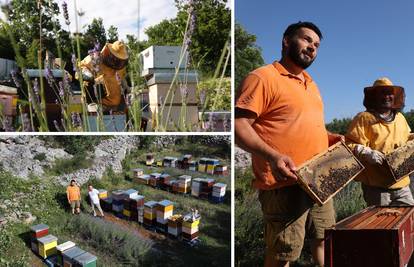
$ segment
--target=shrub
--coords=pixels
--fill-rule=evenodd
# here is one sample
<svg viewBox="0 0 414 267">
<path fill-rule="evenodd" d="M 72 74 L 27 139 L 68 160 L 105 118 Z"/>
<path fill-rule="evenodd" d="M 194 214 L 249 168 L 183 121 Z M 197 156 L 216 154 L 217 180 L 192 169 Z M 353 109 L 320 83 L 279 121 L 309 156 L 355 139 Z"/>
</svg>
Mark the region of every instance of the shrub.
<svg viewBox="0 0 414 267">
<path fill-rule="evenodd" d="M 46 154 L 44 153 L 38 153 L 40 154 L 36 154 L 33 158 L 35 160 L 44 161 L 46 158 Z"/>
</svg>

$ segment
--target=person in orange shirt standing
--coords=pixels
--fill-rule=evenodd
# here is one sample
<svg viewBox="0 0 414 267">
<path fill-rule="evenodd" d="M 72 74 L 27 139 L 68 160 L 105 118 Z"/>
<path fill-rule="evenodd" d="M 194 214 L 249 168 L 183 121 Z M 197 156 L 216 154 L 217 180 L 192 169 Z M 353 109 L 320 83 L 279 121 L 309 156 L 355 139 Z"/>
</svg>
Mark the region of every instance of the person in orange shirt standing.
<svg viewBox="0 0 414 267">
<path fill-rule="evenodd" d="M 67 188 L 67 199 L 72 209 L 72 214 L 75 214 L 75 207 L 76 209 L 76 213 L 79 214 L 80 212 L 80 202 L 81 200 L 80 189 L 75 180 L 71 180 L 70 184 Z"/>
<path fill-rule="evenodd" d="M 297 166 L 319 153 L 324 151 L 332 144 L 344 137 L 328 133 L 325 127 L 323 111 L 323 103 L 317 86 L 310 75 L 304 70 L 311 65 L 316 57 L 322 35 L 318 27 L 310 22 L 299 22 L 288 26 L 284 33 L 282 43 L 282 56 L 281 60 L 254 70 L 245 78 L 240 87 L 235 107 L 235 141 L 243 149 L 252 154 L 252 165 L 255 176 L 252 185 L 258 190 L 264 218 L 266 250 L 265 266 L 289 266 L 289 262 L 297 260 L 302 250 L 305 234 L 305 225 L 308 217 L 312 217 L 313 229 L 312 254 L 316 265 L 324 266 L 324 230 L 336 223 L 332 199 L 320 208 L 297 184 L 297 178 L 294 172 Z"/>
</svg>

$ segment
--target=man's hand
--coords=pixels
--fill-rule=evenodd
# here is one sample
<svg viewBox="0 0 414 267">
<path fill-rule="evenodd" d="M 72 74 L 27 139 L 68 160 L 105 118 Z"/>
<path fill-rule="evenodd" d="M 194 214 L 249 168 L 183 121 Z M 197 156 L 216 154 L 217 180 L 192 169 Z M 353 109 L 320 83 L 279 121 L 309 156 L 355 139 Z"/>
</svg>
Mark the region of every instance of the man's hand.
<svg viewBox="0 0 414 267">
<path fill-rule="evenodd" d="M 383 162 L 385 158 L 385 155 L 382 153 L 376 150 L 372 150 L 372 149 L 366 146 L 361 145 L 357 145 L 354 149 L 355 149 L 355 154 L 361 159 L 371 164 L 376 164 L 381 165 Z"/>
<path fill-rule="evenodd" d="M 329 146 L 331 146 L 338 142 L 343 141 L 341 142 L 345 142 L 345 137 L 343 135 L 337 134 L 332 133 L 328 132 L 328 140 Z"/>
<path fill-rule="evenodd" d="M 297 177 L 294 173 L 295 170 L 296 172 L 296 168 L 291 158 L 287 156 L 282 154 L 279 154 L 269 159 L 270 164 L 272 169 L 273 176 L 274 176 L 276 180 L 281 181 L 293 180 L 296 181 Z"/>
</svg>

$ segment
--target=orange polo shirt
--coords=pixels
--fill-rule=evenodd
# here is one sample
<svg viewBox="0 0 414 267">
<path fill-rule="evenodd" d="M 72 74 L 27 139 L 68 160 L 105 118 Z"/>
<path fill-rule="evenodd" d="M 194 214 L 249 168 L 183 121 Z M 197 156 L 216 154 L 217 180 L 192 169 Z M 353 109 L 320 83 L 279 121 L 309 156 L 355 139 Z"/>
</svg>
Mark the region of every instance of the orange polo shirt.
<svg viewBox="0 0 414 267">
<path fill-rule="evenodd" d="M 323 116 L 323 103 L 317 86 L 307 72 L 303 72 L 305 83 L 290 73 L 278 61 L 255 70 L 248 75 L 242 83 L 239 89 L 239 96 L 236 102 L 236 107 L 254 112 L 258 116 L 252 126 L 261 139 L 277 151 L 291 157 L 296 167 L 328 148 L 328 139 Z M 272 174 L 269 162 L 257 155 L 252 154 L 252 165 L 255 176 L 253 186 L 259 189 L 268 190 L 294 184 L 295 182 L 277 181 Z"/>
<path fill-rule="evenodd" d="M 69 201 L 73 201 L 80 200 L 80 190 L 78 186 L 68 186 L 67 189 L 67 196 L 69 200 Z"/>
</svg>

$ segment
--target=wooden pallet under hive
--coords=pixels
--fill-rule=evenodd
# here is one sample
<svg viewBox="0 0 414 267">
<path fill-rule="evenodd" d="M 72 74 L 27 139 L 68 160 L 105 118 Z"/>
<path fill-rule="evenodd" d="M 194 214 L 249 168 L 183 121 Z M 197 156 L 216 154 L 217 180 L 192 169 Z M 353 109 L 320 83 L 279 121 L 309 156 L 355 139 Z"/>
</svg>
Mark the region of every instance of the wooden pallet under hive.
<svg viewBox="0 0 414 267">
<path fill-rule="evenodd" d="M 315 156 L 300 166 L 296 172 L 298 179 L 298 183 L 308 194 L 316 202 L 321 205 L 325 203 L 342 189 L 364 169 L 363 165 L 357 160 L 347 146 L 343 142 L 339 142 L 328 148 L 328 150 Z"/>
</svg>

